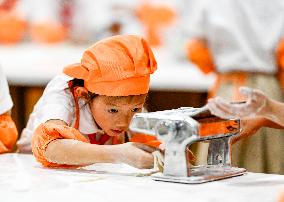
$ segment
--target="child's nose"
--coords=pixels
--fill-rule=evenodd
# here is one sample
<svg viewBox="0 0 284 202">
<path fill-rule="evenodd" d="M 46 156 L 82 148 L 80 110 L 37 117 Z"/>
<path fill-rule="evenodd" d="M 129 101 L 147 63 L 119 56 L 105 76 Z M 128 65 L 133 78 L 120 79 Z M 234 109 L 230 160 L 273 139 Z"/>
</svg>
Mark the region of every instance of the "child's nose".
<svg viewBox="0 0 284 202">
<path fill-rule="evenodd" d="M 128 129 L 130 123 L 133 116 L 132 114 L 124 114 L 123 116 L 119 117 L 118 121 L 116 125 L 118 127 L 122 129 L 126 129 L 124 130 Z"/>
</svg>

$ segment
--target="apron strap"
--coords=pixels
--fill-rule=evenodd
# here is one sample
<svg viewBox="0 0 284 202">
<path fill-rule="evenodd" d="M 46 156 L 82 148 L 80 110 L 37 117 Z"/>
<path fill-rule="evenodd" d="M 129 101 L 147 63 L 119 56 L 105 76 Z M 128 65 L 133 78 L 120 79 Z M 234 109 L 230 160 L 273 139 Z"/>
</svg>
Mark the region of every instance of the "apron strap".
<svg viewBox="0 0 284 202">
<path fill-rule="evenodd" d="M 73 87 L 73 82 L 72 80 L 68 82 L 68 86 L 73 96 L 75 104 L 75 123 L 74 127 L 75 129 L 79 129 L 80 111 L 78 102 L 78 98 L 76 94 L 75 93 L 75 89 L 76 91 L 77 87 Z"/>
</svg>

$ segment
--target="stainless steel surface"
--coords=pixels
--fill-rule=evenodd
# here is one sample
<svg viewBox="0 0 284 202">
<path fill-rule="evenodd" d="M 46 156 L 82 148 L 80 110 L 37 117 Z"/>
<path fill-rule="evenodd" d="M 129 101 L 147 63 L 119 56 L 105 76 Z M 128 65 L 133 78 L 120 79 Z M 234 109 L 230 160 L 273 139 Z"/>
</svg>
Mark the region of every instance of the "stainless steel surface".
<svg viewBox="0 0 284 202">
<path fill-rule="evenodd" d="M 153 175 L 153 179 L 157 180 L 186 183 L 199 183 L 217 180 L 243 174 L 246 169 L 238 168 L 231 168 L 230 147 L 230 138 L 233 136 L 239 135 L 240 129 L 240 124 L 239 120 L 225 120 L 214 116 L 205 108 L 195 108 L 186 107 L 182 108 L 148 113 L 139 113 L 135 115 L 129 129 L 135 132 L 154 135 L 165 144 L 164 170 L 162 175 Z M 194 143 L 208 140 L 209 144 L 207 165 L 196 167 L 191 167 L 186 156 L 186 148 Z"/>
<path fill-rule="evenodd" d="M 247 171 L 243 168 L 230 167 L 222 166 L 199 166 L 197 167 L 192 167 L 191 170 L 191 175 L 187 177 L 168 176 L 161 173 L 156 173 L 152 175 L 152 179 L 158 181 L 173 182 L 178 183 L 193 184 L 197 184 L 219 180 L 242 175 Z"/>
</svg>

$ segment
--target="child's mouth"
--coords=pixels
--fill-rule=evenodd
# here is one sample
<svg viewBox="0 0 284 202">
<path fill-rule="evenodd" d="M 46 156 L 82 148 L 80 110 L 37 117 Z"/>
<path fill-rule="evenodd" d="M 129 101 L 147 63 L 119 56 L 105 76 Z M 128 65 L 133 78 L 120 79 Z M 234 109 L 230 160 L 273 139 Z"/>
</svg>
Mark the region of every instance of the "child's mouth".
<svg viewBox="0 0 284 202">
<path fill-rule="evenodd" d="M 112 129 L 112 132 L 116 134 L 117 135 L 121 134 L 123 131 L 124 130 L 118 130 Z"/>
</svg>

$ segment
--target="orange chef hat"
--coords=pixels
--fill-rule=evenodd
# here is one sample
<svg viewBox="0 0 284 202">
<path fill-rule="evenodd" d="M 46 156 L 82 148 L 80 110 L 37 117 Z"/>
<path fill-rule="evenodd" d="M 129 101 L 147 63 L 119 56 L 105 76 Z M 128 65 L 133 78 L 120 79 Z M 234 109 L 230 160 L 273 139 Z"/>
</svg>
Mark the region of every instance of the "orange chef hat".
<svg viewBox="0 0 284 202">
<path fill-rule="evenodd" d="M 68 29 L 64 26 L 59 23 L 45 22 L 41 22 L 39 23 L 35 23 L 30 26 L 30 34 L 32 39 L 37 42 L 44 43 L 58 43 L 64 41 L 67 37 L 68 33 Z"/>
<path fill-rule="evenodd" d="M 143 2 L 142 4 L 138 6 L 136 10 L 136 14 L 138 18 L 143 24 L 145 26 L 146 36 L 147 34 L 147 39 L 151 45 L 156 46 L 158 46 L 162 44 L 162 37 L 161 32 L 162 32 L 161 28 L 166 27 L 168 27 L 175 21 L 176 17 L 176 13 L 174 9 L 174 8 L 164 4 L 157 5 L 147 2 Z"/>
<path fill-rule="evenodd" d="M 0 43 L 7 44 L 14 44 L 20 41 L 23 37 L 26 30 L 27 24 L 27 22 L 22 18 L 16 15 L 15 13 L 3 10 L 0 9 Z"/>
<path fill-rule="evenodd" d="M 84 85 L 89 91 L 100 95 L 115 96 L 119 96 L 138 95 L 147 93 L 149 89 L 150 74 L 152 74 L 157 68 L 157 64 L 152 51 L 147 42 L 141 37 L 133 35 L 118 35 L 99 41 L 85 51 L 79 64 L 70 65 L 64 68 L 64 73 L 75 78 L 84 80 Z"/>
</svg>

